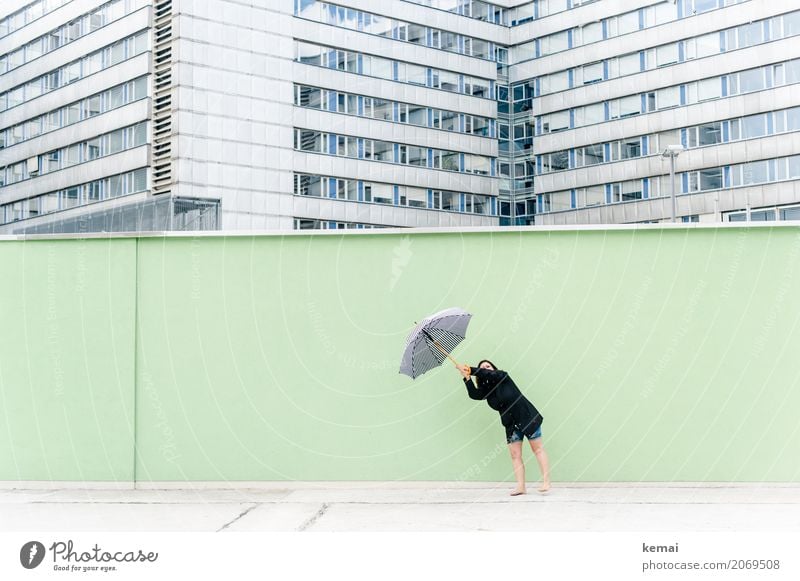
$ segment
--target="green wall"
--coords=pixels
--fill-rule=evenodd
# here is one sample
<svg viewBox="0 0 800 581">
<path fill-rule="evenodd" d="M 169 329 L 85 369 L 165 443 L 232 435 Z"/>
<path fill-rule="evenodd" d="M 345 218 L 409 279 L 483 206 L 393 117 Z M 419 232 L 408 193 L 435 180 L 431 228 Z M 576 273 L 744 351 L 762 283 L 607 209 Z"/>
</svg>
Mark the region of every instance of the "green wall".
<svg viewBox="0 0 800 581">
<path fill-rule="evenodd" d="M 0 241 L 0 407 L 0 481 L 54 480 L 129 481 L 133 479 L 135 343 L 135 239 Z"/>
<path fill-rule="evenodd" d="M 397 372 L 405 337 L 418 319 L 445 307 L 461 306 L 474 314 L 468 337 L 454 355 L 471 364 L 486 356 L 508 371 L 545 417 L 543 432 L 556 481 L 800 481 L 800 462 L 794 444 L 800 436 L 800 372 L 795 362 L 800 340 L 800 227 L 674 228 L 263 236 L 164 237 L 2 242 L 0 248 L 6 275 L 0 285 L 3 313 L 0 379 L 5 415 L 0 420 L 0 480 L 236 481 L 243 480 L 504 480 L 513 478 L 499 418 L 485 403 L 469 400 L 457 371 L 446 365 L 413 381 Z M 527 449 L 530 481 L 538 476 L 532 454 Z M 51 301 L 58 314 L 54 341 Z"/>
</svg>

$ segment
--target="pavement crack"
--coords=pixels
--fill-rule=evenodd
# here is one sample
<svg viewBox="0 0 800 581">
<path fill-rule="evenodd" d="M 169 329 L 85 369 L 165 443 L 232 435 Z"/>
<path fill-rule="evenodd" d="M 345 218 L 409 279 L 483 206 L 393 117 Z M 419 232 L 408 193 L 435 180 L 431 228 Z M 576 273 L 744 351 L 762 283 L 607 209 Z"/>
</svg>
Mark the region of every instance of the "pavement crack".
<svg viewBox="0 0 800 581">
<path fill-rule="evenodd" d="M 229 522 L 224 525 L 219 529 L 215 532 L 220 532 L 231 526 L 232 524 L 236 522 L 242 518 L 258 506 L 257 502 L 242 512 L 235 518 Z"/>
<path fill-rule="evenodd" d="M 330 506 L 328 503 L 323 503 L 321 507 L 317 512 L 317 513 L 303 523 L 297 530 L 298 532 L 302 532 L 306 530 L 315 524 L 324 514 Z"/>
</svg>

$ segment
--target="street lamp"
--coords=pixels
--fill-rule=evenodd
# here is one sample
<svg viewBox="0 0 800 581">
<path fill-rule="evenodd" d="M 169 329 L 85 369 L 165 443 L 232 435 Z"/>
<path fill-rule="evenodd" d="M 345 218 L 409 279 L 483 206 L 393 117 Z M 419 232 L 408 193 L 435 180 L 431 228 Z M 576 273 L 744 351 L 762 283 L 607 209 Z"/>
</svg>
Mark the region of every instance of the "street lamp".
<svg viewBox="0 0 800 581">
<path fill-rule="evenodd" d="M 675 158 L 677 158 L 680 153 L 684 151 L 683 145 L 679 144 L 672 145 L 668 145 L 662 153 L 662 157 L 670 159 L 671 198 L 671 221 L 676 223 L 676 199 L 675 176 Z"/>
</svg>

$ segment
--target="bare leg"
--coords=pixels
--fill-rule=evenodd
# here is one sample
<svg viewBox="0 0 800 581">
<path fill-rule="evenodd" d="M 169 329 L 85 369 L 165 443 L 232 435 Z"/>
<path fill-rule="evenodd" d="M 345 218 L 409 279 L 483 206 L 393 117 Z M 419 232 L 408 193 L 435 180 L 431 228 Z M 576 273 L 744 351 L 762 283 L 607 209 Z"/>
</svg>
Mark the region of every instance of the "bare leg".
<svg viewBox="0 0 800 581">
<path fill-rule="evenodd" d="M 510 494 L 513 496 L 524 494 L 526 493 L 525 482 L 525 470 L 522 458 L 522 442 L 518 441 L 508 445 L 511 456 L 514 472 L 517 484 L 516 489 Z"/>
<path fill-rule="evenodd" d="M 543 493 L 548 491 L 550 488 L 550 478 L 548 457 L 542 443 L 542 437 L 529 441 L 531 448 L 535 455 L 542 475 L 542 486 L 537 490 Z"/>
</svg>

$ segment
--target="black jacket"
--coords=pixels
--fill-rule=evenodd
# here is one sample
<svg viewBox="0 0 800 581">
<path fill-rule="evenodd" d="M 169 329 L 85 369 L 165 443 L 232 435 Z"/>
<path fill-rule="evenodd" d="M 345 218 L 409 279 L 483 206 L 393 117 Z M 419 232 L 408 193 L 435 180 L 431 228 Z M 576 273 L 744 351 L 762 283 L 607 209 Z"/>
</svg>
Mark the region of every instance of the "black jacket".
<svg viewBox="0 0 800 581">
<path fill-rule="evenodd" d="M 470 398 L 476 400 L 486 400 L 490 407 L 500 413 L 502 424 L 508 429 L 517 427 L 526 434 L 535 431 L 542 423 L 543 417 L 533 405 L 522 393 L 507 373 L 500 370 L 495 371 L 472 367 L 469 372 L 477 378 L 477 388 L 471 378 L 464 380 Z"/>
</svg>

